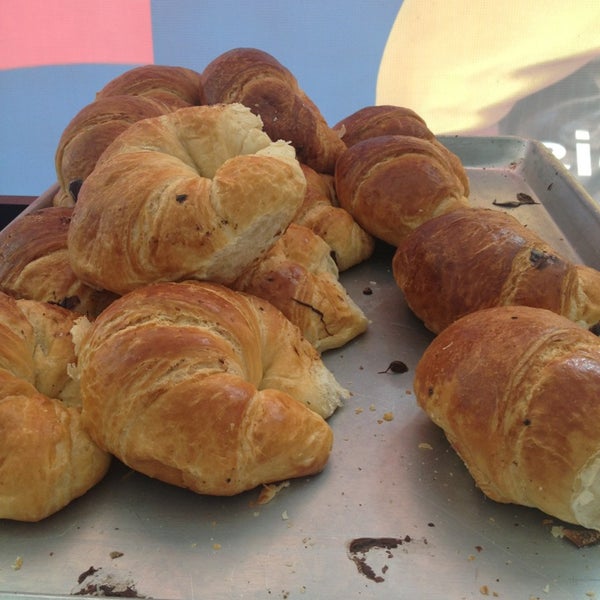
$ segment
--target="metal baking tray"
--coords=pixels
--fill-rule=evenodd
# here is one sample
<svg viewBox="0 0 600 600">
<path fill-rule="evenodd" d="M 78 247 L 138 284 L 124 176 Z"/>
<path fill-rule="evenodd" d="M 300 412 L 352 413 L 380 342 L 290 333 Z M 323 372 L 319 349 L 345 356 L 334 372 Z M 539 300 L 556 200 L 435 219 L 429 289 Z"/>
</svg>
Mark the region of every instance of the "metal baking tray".
<svg viewBox="0 0 600 600">
<path fill-rule="evenodd" d="M 513 599 L 582 599 L 600 597 L 600 546 L 577 547 L 555 533 L 561 524 L 534 509 L 496 503 L 483 497 L 441 432 L 417 406 L 411 389 L 415 364 L 433 337 L 407 308 L 390 272 L 392 249 L 381 244 L 372 259 L 342 274 L 341 281 L 371 320 L 369 331 L 341 349 L 325 353 L 323 360 L 353 395 L 330 420 L 336 438 L 326 470 L 314 477 L 290 481 L 267 504 L 258 504 L 260 489 L 230 498 L 205 497 L 147 478 L 115 462 L 106 478 L 95 488 L 52 517 L 35 524 L 0 521 L 0 598 L 61 598 L 104 586 L 107 594 L 120 592 L 159 599 L 270 599 L 347 598 L 455 600 L 486 597 Z M 461 158 L 471 179 L 473 204 L 508 210 L 571 258 L 600 268 L 600 213 L 596 204 L 541 144 L 516 138 L 442 137 L 442 141 Z M 510 209 L 496 205 L 516 198 L 524 193 L 537 203 Z M 386 370 L 392 361 L 403 361 L 409 370 L 403 373 Z"/>
</svg>

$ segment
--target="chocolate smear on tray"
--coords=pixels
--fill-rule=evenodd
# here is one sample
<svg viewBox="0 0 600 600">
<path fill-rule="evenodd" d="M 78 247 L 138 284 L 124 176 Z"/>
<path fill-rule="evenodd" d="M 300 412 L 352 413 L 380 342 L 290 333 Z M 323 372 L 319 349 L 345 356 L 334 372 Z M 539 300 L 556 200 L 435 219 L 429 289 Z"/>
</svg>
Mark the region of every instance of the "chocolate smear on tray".
<svg viewBox="0 0 600 600">
<path fill-rule="evenodd" d="M 497 206 L 508 208 L 515 208 L 524 205 L 529 205 L 538 204 L 528 193 L 520 192 L 516 194 L 516 198 L 514 199 L 503 201 L 493 200 L 493 204 Z"/>
<path fill-rule="evenodd" d="M 409 535 L 402 538 L 390 537 L 381 537 L 377 538 L 367 537 L 356 538 L 350 541 L 348 545 L 348 553 L 349 557 L 355 564 L 360 574 L 377 583 L 383 582 L 385 580 L 383 576 L 389 569 L 387 563 L 381 567 L 381 575 L 378 575 L 374 567 L 367 562 L 367 554 L 374 549 L 384 550 L 386 558 L 393 558 L 392 550 L 413 540 Z"/>
</svg>

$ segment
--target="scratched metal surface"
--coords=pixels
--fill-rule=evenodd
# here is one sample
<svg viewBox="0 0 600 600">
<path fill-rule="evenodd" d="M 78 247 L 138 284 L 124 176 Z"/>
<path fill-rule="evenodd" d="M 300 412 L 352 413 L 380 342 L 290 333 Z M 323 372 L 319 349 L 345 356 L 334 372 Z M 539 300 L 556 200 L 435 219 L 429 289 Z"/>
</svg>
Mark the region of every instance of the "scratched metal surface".
<svg viewBox="0 0 600 600">
<path fill-rule="evenodd" d="M 391 277 L 391 249 L 382 246 L 371 260 L 341 275 L 343 283 L 372 321 L 368 332 L 342 349 L 325 353 L 326 363 L 353 395 L 330 420 L 336 438 L 330 462 L 321 475 L 289 482 L 268 504 L 257 505 L 258 490 L 229 499 L 204 497 L 141 476 L 116 463 L 101 484 L 57 514 L 37 524 L 0 521 L 0 598 L 57 598 L 80 592 L 88 583 L 127 588 L 132 593 L 157 599 L 235 598 L 262 599 L 289 598 L 460 599 L 489 597 L 510 598 L 579 599 L 600 597 L 600 546 L 581 549 L 553 535 L 546 516 L 536 510 L 495 503 L 483 497 L 441 433 L 417 407 L 411 390 L 414 367 L 432 337 L 410 313 Z M 473 203 L 486 206 L 526 193 L 540 203 L 513 209 L 514 213 L 566 254 L 599 268 L 600 256 L 597 241 L 600 219 L 597 207 L 540 144 L 512 138 L 441 138 L 463 161 L 471 178 Z M 382 373 L 393 359 L 405 362 L 407 373 Z M 361 545 L 354 542 L 360 538 L 372 538 Z"/>
</svg>

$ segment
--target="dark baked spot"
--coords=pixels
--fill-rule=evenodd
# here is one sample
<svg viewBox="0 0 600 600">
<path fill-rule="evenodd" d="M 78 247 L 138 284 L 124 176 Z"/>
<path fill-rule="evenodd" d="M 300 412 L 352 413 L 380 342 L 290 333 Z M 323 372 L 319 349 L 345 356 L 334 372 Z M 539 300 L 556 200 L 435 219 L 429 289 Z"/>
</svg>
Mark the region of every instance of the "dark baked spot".
<svg viewBox="0 0 600 600">
<path fill-rule="evenodd" d="M 70 182 L 68 186 L 68 191 L 73 200 L 76 202 L 78 198 L 79 193 L 83 183 L 83 179 L 78 179 Z"/>
<path fill-rule="evenodd" d="M 537 269 L 541 269 L 545 268 L 551 264 L 555 263 L 559 261 L 558 257 L 547 252 L 533 248 L 531 248 L 529 260 L 533 268 Z"/>
</svg>

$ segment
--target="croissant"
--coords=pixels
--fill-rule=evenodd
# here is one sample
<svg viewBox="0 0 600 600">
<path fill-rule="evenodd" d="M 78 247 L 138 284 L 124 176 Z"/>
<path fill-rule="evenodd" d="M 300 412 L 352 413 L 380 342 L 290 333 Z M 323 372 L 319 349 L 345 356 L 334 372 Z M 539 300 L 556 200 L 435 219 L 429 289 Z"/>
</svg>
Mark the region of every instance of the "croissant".
<svg viewBox="0 0 600 600">
<path fill-rule="evenodd" d="M 340 272 L 358 264 L 371 256 L 374 249 L 374 239 L 354 219 L 349 212 L 338 205 L 332 176 L 318 173 L 306 165 L 301 164 L 307 183 L 304 201 L 294 218 L 295 223 L 310 229 L 327 243 L 331 250 L 333 258 Z"/>
<path fill-rule="evenodd" d="M 369 138 L 388 135 L 400 135 L 420 138 L 428 141 L 436 146 L 445 156 L 457 177 L 459 178 L 464 189 L 464 196 L 469 197 L 470 183 L 466 172 L 460 158 L 439 142 L 422 117 L 411 109 L 405 107 L 390 105 L 375 105 L 364 107 L 346 117 L 333 127 L 340 132 L 341 138 L 348 147 Z"/>
<path fill-rule="evenodd" d="M 271 138 L 290 141 L 296 150 L 299 161 L 322 173 L 333 173 L 336 159 L 345 148 L 337 132 L 330 128 L 319 109 L 300 87 L 294 75 L 269 53 L 253 48 L 235 48 L 216 57 L 202 71 L 202 104 L 209 104 L 239 102 L 245 105 L 262 118 L 265 130 Z"/>
<path fill-rule="evenodd" d="M 188 106 L 199 105 L 201 101 L 201 74 L 192 69 L 177 66 L 149 64 L 132 68 L 124 72 L 107 83 L 96 95 L 96 99 L 111 96 L 129 95 L 149 97 L 159 101 L 172 110 Z"/>
<path fill-rule="evenodd" d="M 333 128 L 338 131 L 345 144 L 349 147 L 365 139 L 386 135 L 404 135 L 426 139 L 431 139 L 435 136 L 429 129 L 424 119 L 412 109 L 405 107 L 390 105 L 373 105 L 363 107 L 339 121 Z"/>
<path fill-rule="evenodd" d="M 142 285 L 161 280 L 204 279 L 230 284 L 275 242 L 292 220 L 304 198 L 306 181 L 292 147 L 283 141 L 273 142 L 262 129 L 260 118 L 239 104 L 182 108 L 157 118 L 140 121 L 130 126 L 106 149 L 96 167 L 82 185 L 69 228 L 68 239 L 69 258 L 75 274 L 90 286 L 122 294 Z"/>
<path fill-rule="evenodd" d="M 319 354 L 281 312 L 263 300 L 208 282 L 155 283 L 130 292 L 110 305 L 94 322 L 80 344 L 78 365 L 85 424 L 95 442 L 132 468 L 154 478 L 204 494 L 232 495 L 265 483 L 312 474 L 324 469 L 331 449 L 333 433 L 325 420 L 347 395 L 321 361 Z"/>
<path fill-rule="evenodd" d="M 55 153 L 55 168 L 61 192 L 60 206 L 73 206 L 77 199 L 82 183 L 93 170 L 101 154 L 115 138 L 132 124 L 142 119 L 160 116 L 168 111 L 166 106 L 154 99 L 141 96 L 120 95 L 101 98 L 87 105 L 76 114 L 67 125 L 60 138 Z"/>
<path fill-rule="evenodd" d="M 110 462 L 110 457 L 93 443 L 81 425 L 79 388 L 69 375 L 67 366 L 76 361 L 74 345 L 70 332 L 75 323 L 76 315 L 59 307 L 31 300 L 16 300 L 0 292 L 0 518 L 27 521 L 38 521 L 56 512 L 87 491 L 104 477 Z"/>
<path fill-rule="evenodd" d="M 335 186 L 340 206 L 348 211 L 365 230 L 375 237 L 395 247 L 413 230 L 426 221 L 438 215 L 468 205 L 468 189 L 465 185 L 462 173 L 456 171 L 454 162 L 448 158 L 448 153 L 441 145 L 424 139 L 402 135 L 385 135 L 365 139 L 349 147 L 340 156 L 335 167 Z"/>
<path fill-rule="evenodd" d="M 431 331 L 437 333 L 461 316 L 480 309 L 494 306 L 522 304 L 551 310 L 589 328 L 600 322 L 600 272 L 590 267 L 573 263 L 562 257 L 538 236 L 511 215 L 497 210 L 481 208 L 456 210 L 425 223 L 404 240 L 397 249 L 392 264 L 394 277 L 409 306 Z"/>
<path fill-rule="evenodd" d="M 322 352 L 329 349 L 340 347 L 367 329 L 368 320 L 340 283 L 338 269 L 331 255 L 331 249 L 327 243 L 308 228 L 292 223 L 283 235 L 266 254 L 263 258 L 246 270 L 233 286 L 235 289 L 252 294 L 267 300 L 279 309 L 299 328 L 306 339 Z"/>
<path fill-rule="evenodd" d="M 67 237 L 73 207 L 50 206 L 24 215 L 13 221 L 0 232 L 0 290 L 15 297 L 53 303 L 87 316 L 92 320 L 115 298 L 114 294 L 93 289 L 78 279 L 73 272 L 68 258 Z"/>
<path fill-rule="evenodd" d="M 437 425 L 442 428 L 451 444 L 463 460 L 479 488 L 494 501 L 535 507 L 562 520 L 600 530 L 600 342 L 596 336 L 566 318 L 545 309 L 520 306 L 481 309 L 456 321 L 439 334 L 425 351 L 416 368 L 414 386 L 418 403 Z"/>
</svg>

